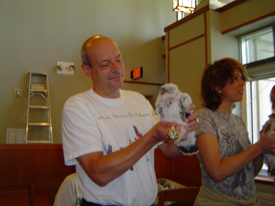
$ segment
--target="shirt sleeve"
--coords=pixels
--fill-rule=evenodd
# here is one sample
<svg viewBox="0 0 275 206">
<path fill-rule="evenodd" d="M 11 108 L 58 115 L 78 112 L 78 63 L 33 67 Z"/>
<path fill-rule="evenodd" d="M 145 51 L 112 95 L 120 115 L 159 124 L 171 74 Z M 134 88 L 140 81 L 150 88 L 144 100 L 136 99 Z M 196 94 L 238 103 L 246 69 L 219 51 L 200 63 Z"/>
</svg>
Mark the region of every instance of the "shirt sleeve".
<svg viewBox="0 0 275 206">
<path fill-rule="evenodd" d="M 201 110 L 198 112 L 199 124 L 198 124 L 195 132 L 195 136 L 197 136 L 201 134 L 212 134 L 217 136 L 217 131 L 215 122 L 211 115 L 211 111 Z"/>
<path fill-rule="evenodd" d="M 62 113 L 62 122 L 61 127 L 62 141 L 64 154 L 65 164 L 68 165 L 74 165 L 78 164 L 75 158 L 79 157 L 85 154 L 98 151 L 103 151 L 103 145 L 100 136 L 100 132 L 97 127 L 95 120 L 91 115 L 87 108 L 85 108 L 84 103 L 77 99 L 72 100 L 65 103 Z"/>
</svg>

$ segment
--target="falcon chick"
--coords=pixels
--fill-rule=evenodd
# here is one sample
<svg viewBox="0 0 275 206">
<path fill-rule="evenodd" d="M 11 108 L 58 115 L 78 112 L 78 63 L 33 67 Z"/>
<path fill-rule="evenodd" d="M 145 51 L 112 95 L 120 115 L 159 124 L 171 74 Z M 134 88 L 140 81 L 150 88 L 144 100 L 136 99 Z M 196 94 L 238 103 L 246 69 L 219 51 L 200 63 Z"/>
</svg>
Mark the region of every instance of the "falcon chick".
<svg viewBox="0 0 275 206">
<path fill-rule="evenodd" d="M 181 125 L 187 126 L 186 119 L 193 111 L 189 111 L 188 108 L 192 102 L 191 98 L 187 93 L 183 93 L 179 90 L 177 85 L 170 83 L 162 85 L 159 91 L 155 106 L 157 107 L 155 111 L 161 121 L 172 122 L 176 122 Z M 186 139 L 184 137 L 187 131 L 181 126 L 181 133 L 176 133 L 174 127 L 171 127 L 168 133 L 171 139 L 173 139 L 175 144 L 179 147 L 180 152 L 185 155 L 193 155 L 197 153 L 198 149 L 196 145 L 195 131 L 189 132 Z"/>
</svg>

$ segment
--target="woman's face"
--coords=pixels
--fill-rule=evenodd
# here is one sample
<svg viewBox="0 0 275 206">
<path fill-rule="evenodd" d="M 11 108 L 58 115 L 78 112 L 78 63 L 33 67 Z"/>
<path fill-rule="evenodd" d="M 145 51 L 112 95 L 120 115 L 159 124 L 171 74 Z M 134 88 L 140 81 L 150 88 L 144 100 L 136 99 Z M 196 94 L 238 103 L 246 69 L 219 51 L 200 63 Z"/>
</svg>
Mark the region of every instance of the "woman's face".
<svg viewBox="0 0 275 206">
<path fill-rule="evenodd" d="M 242 100 L 244 89 L 245 82 L 241 73 L 239 70 L 240 69 L 235 68 L 234 71 L 234 81 L 228 80 L 225 86 L 221 91 L 224 97 L 224 101 L 226 101 L 232 103 L 237 102 Z"/>
</svg>

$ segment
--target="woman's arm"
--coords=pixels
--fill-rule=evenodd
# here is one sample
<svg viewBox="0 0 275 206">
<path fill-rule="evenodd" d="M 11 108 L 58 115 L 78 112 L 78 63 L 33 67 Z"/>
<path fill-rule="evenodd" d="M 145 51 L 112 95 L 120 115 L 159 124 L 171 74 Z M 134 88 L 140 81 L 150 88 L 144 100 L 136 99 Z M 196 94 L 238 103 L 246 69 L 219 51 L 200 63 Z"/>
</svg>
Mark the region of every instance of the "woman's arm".
<svg viewBox="0 0 275 206">
<path fill-rule="evenodd" d="M 197 136 L 197 145 L 201 156 L 202 162 L 208 174 L 215 182 L 219 182 L 223 180 L 228 177 L 232 176 L 261 154 L 264 152 L 271 153 L 275 154 L 275 140 L 268 138 L 267 134 L 259 141 L 250 147 L 246 150 L 240 153 L 223 159 L 220 152 L 220 148 L 218 143 L 217 136 L 210 134 L 202 134 Z M 260 169 L 256 166 L 255 172 Z M 257 162 L 257 166 L 259 164 L 259 160 L 254 160 Z"/>
<path fill-rule="evenodd" d="M 263 163 L 263 159 L 262 155 L 257 156 L 253 161 L 254 169 L 254 176 L 257 176 L 260 171 L 262 168 Z"/>
</svg>

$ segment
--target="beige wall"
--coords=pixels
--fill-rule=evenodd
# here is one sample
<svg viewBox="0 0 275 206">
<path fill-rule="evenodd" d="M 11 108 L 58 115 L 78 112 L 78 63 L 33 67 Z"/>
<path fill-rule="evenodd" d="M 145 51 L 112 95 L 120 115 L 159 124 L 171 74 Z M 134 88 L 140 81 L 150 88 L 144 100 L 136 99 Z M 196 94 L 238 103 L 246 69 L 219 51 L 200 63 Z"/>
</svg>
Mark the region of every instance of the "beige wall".
<svg viewBox="0 0 275 206">
<path fill-rule="evenodd" d="M 168 44 L 167 49 L 170 48 L 170 49 L 166 51 L 166 56 L 167 68 L 169 71 L 169 78 L 167 77 L 167 81 L 178 85 L 182 92 L 187 92 L 191 97 L 197 109 L 200 108 L 200 81 L 202 72 L 201 72 L 205 64 L 206 59 L 205 54 L 205 38 L 207 38 L 207 35 L 205 35 L 204 14 L 201 14 L 178 26 L 166 33 L 167 43 Z"/>
<path fill-rule="evenodd" d="M 249 0 L 231 9 L 222 12 L 222 26 L 221 31 L 224 32 L 232 30 L 233 28 L 237 29 L 237 27 L 241 28 L 240 27 L 256 21 L 260 20 L 265 17 L 266 14 L 274 13 L 275 11 L 275 1 L 273 0 Z M 258 25 L 259 27 L 264 26 L 263 23 L 262 25 Z"/>
<path fill-rule="evenodd" d="M 222 13 L 214 11 L 208 11 L 210 23 L 209 24 L 209 35 L 210 39 L 209 43 L 210 49 L 209 58 L 208 62 L 211 63 L 222 58 L 227 57 L 231 57 L 235 59 L 239 59 L 240 55 L 239 56 L 238 38 L 234 36 L 226 34 L 221 34 L 222 25 L 223 25 Z"/>
<path fill-rule="evenodd" d="M 215 11 L 205 7 L 199 11 L 199 10 L 179 22 L 171 24 L 165 28 L 166 34 L 166 65 L 167 81 L 177 84 L 181 90 L 190 94 L 197 109 L 201 108 L 200 93 L 200 82 L 203 70 L 206 64 L 212 63 L 217 60 L 226 57 L 234 58 L 240 61 L 240 57 L 238 41 L 238 36 L 252 30 L 258 29 L 275 22 L 275 1 L 267 0 L 249 0 L 241 3 L 236 6 L 224 11 L 219 10 Z"/>
<path fill-rule="evenodd" d="M 0 121 L 0 143 L 5 143 L 6 132 L 7 128 L 25 129 L 25 119 L 27 100 L 27 94 L 28 72 L 42 72 L 48 74 L 50 83 L 50 96 L 51 100 L 54 143 L 61 143 L 60 129 L 61 111 L 64 103 L 68 97 L 88 89 L 92 86 L 91 81 L 85 77 L 80 67 L 80 49 L 82 42 L 92 35 L 101 34 L 111 37 L 119 44 L 124 59 L 126 71 L 125 79 L 130 81 L 130 71 L 135 68 L 143 66 L 144 70 L 144 77 L 138 81 L 154 83 L 165 83 L 165 61 L 162 57 L 163 49 L 161 37 L 165 34 L 163 28 L 175 21 L 176 16 L 172 9 L 172 2 L 165 0 L 73 0 L 52 0 L 42 1 L 28 0 L 12 1 L 0 0 L 0 67 L 1 71 L 0 80 L 0 105 L 1 110 Z M 56 74 L 55 68 L 57 61 L 75 62 L 76 68 L 74 76 Z M 159 86 L 133 84 L 126 83 L 123 88 L 136 90 L 148 95 L 156 95 Z M 14 97 L 12 91 L 16 88 L 22 89 L 22 97 Z"/>
</svg>

